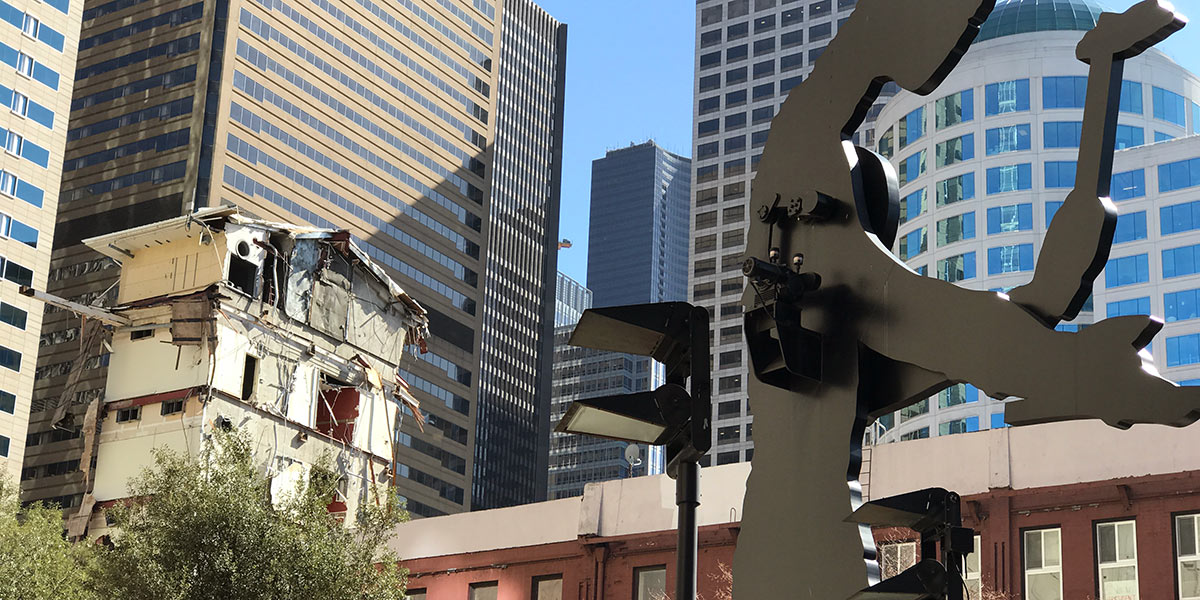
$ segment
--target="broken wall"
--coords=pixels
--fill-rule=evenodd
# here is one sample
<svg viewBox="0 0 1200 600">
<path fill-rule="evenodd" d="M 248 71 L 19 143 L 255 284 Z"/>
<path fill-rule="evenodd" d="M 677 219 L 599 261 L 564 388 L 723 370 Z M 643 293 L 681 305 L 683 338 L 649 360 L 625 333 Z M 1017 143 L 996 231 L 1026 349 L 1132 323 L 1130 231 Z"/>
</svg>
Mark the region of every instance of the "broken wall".
<svg viewBox="0 0 1200 600">
<path fill-rule="evenodd" d="M 146 248 L 128 248 L 135 256 L 122 261 L 118 303 L 123 304 L 142 299 L 199 290 L 224 279 L 225 269 L 226 240 L 223 232 L 214 232 L 213 241 L 206 244 L 194 239 Z"/>
</svg>

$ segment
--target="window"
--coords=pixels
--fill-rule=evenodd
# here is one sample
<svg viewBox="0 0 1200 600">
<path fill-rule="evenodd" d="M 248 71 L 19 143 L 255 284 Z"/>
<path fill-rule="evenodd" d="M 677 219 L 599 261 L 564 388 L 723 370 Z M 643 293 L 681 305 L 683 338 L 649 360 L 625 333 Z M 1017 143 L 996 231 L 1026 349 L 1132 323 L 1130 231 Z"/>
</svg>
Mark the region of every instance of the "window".
<svg viewBox="0 0 1200 600">
<path fill-rule="evenodd" d="M 949 282 L 955 282 L 972 279 L 976 276 L 976 256 L 974 251 L 962 254 L 937 261 L 937 275 L 939 279 Z"/>
<path fill-rule="evenodd" d="M 709 158 L 713 158 L 719 155 L 719 142 L 709 142 L 711 143 L 701 144 L 697 146 L 696 155 L 698 160 L 704 160 Z"/>
<path fill-rule="evenodd" d="M 715 97 L 705 98 L 698 101 L 698 112 L 702 115 L 719 110 L 720 108 L 720 96 Z"/>
<path fill-rule="evenodd" d="M 1071 188 L 1074 186 L 1076 174 L 1076 161 L 1047 161 L 1044 166 L 1045 172 L 1045 178 L 1044 187 L 1051 189 L 1058 188 Z"/>
<path fill-rule="evenodd" d="M 979 431 L 979 418 L 975 416 L 939 423 L 939 435 L 947 435 Z"/>
<path fill-rule="evenodd" d="M 727 27 L 726 32 L 727 41 L 733 41 L 745 37 L 749 35 L 749 24 L 744 22 Z"/>
<path fill-rule="evenodd" d="M 634 600 L 658 600 L 666 595 L 666 565 L 660 565 L 635 568 L 633 572 L 634 586 Z"/>
<path fill-rule="evenodd" d="M 1030 599 L 1047 600 L 1062 600 L 1061 543 L 1060 528 L 1039 530 L 1024 532 L 1024 549 L 1025 597 Z"/>
<path fill-rule="evenodd" d="M 922 175 L 925 173 L 925 161 L 926 151 L 922 150 L 901 162 L 899 177 L 899 184 L 902 186 Z"/>
<path fill-rule="evenodd" d="M 938 143 L 935 150 L 936 158 L 936 166 L 940 168 L 974 158 L 974 134 L 968 134 L 963 136 Z"/>
<path fill-rule="evenodd" d="M 925 117 L 924 108 L 922 107 L 911 112 L 900 120 L 898 127 L 899 148 L 902 149 L 923 137 L 925 132 Z"/>
<path fill-rule="evenodd" d="M 734 85 L 746 82 L 748 78 L 748 71 L 746 67 L 741 67 L 727 71 L 726 72 L 726 85 Z"/>
<path fill-rule="evenodd" d="M 498 600 L 498 581 L 487 582 L 471 583 L 469 586 L 468 600 Z"/>
<path fill-rule="evenodd" d="M 1169 134 L 1155 130 L 1154 135 L 1154 140 L 1157 144 L 1157 142 L 1168 141 L 1176 138 Z"/>
<path fill-rule="evenodd" d="M 963 574 L 964 585 L 966 589 L 966 596 L 971 599 L 978 599 L 982 597 L 981 576 L 981 536 L 975 534 L 973 543 L 974 545 L 973 552 L 964 558 Z"/>
<path fill-rule="evenodd" d="M 727 63 L 737 62 L 738 61 L 747 59 L 749 55 L 749 49 L 747 44 L 743 44 L 738 46 L 727 48 L 726 51 L 725 59 Z"/>
<path fill-rule="evenodd" d="M 776 0 L 755 0 L 755 12 L 766 10 L 772 8 L 776 7 Z"/>
<path fill-rule="evenodd" d="M 718 427 L 717 438 L 717 445 L 725 445 L 740 442 L 740 426 L 735 426 Z"/>
<path fill-rule="evenodd" d="M 1154 118 L 1175 124 L 1181 127 L 1186 127 L 1185 104 L 1183 96 L 1155 86 L 1152 90 L 1153 114 Z"/>
<path fill-rule="evenodd" d="M 27 317 L 27 312 L 17 307 L 5 302 L 0 302 L 0 321 L 21 330 L 26 329 Z"/>
<path fill-rule="evenodd" d="M 116 422 L 121 423 L 140 420 L 141 406 L 119 409 L 116 415 Z"/>
<path fill-rule="evenodd" d="M 754 78 L 757 79 L 770 76 L 775 73 L 775 61 L 773 59 L 757 63 L 753 66 Z"/>
<path fill-rule="evenodd" d="M 948 127 L 973 120 L 973 90 L 969 89 L 938 99 L 935 103 L 935 128 L 939 130 Z"/>
<path fill-rule="evenodd" d="M 973 403 L 978 401 L 978 389 L 969 384 L 959 383 L 939 392 L 938 396 L 940 408 L 947 408 L 968 403 Z"/>
<path fill-rule="evenodd" d="M 728 15 L 731 19 L 749 14 L 749 0 L 731 0 L 728 4 Z"/>
<path fill-rule="evenodd" d="M 1150 315 L 1150 297 L 1141 297 L 1111 302 L 1107 303 L 1107 318 L 1120 316 L 1139 315 Z M 1171 298 L 1177 294 L 1165 294 L 1165 304 L 1167 308 L 1167 315 L 1166 320 L 1170 322 L 1179 319 L 1170 317 L 1173 307 L 1193 314 L 1183 318 L 1195 318 L 1195 301 L 1194 290 L 1179 293 L 1186 294 L 1191 293 L 1191 297 L 1181 298 L 1177 301 Z M 1187 302 L 1186 306 L 1180 302 Z"/>
<path fill-rule="evenodd" d="M 809 15 L 811 19 L 815 19 L 821 17 L 831 14 L 831 4 L 830 0 L 821 0 L 809 5 Z"/>
<path fill-rule="evenodd" d="M 701 136 L 711 135 L 716 133 L 719 131 L 720 123 L 719 119 L 713 119 L 711 120 L 703 121 L 698 124 L 698 134 Z"/>
<path fill-rule="evenodd" d="M 988 269 L 989 275 L 995 275 L 1005 273 L 1032 271 L 1034 267 L 1034 257 L 1032 244 L 1019 244 L 988 248 Z"/>
<path fill-rule="evenodd" d="M 5 412 L 11 414 L 15 414 L 15 404 L 16 396 L 10 392 L 4 391 L 0 391 L 0 412 Z"/>
<path fill-rule="evenodd" d="M 21 93 L 14 90 L 10 104 L 10 108 L 11 112 L 25 118 L 28 112 L 28 97 Z"/>
<path fill-rule="evenodd" d="M 989 235 L 1018 231 L 1032 230 L 1033 226 L 1032 217 L 1032 204 L 1024 203 L 1013 205 L 989 208 L 987 212 L 987 231 Z"/>
<path fill-rule="evenodd" d="M 986 155 L 990 156 L 1004 153 L 1028 150 L 1031 148 L 1031 130 L 1029 124 L 1020 124 L 1011 126 L 989 129 L 985 131 Z"/>
<path fill-rule="evenodd" d="M 1087 77 L 1081 76 L 1064 76 L 1060 77 L 1043 77 L 1043 109 L 1069 108 L 1084 108 L 1087 84 Z"/>
<path fill-rule="evenodd" d="M 780 38 L 781 49 L 786 49 L 800 45 L 802 45 L 804 41 L 803 30 L 801 29 L 800 29 L 783 34 Z"/>
<path fill-rule="evenodd" d="M 721 65 L 721 55 L 720 51 L 703 54 L 700 56 L 699 65 L 701 69 L 706 69 Z"/>
<path fill-rule="evenodd" d="M 741 390 L 741 376 L 739 375 L 723 377 L 718 379 L 718 391 L 722 393 L 737 391 Z"/>
<path fill-rule="evenodd" d="M 787 72 L 801 68 L 804 64 L 804 57 L 803 52 L 793 54 L 782 57 L 780 61 L 780 72 Z"/>
<path fill-rule="evenodd" d="M 886 542 L 880 544 L 879 552 L 880 560 L 880 567 L 883 579 L 893 577 L 916 564 L 917 560 L 917 542 Z"/>
<path fill-rule="evenodd" d="M 718 406 L 718 418 L 726 418 L 740 416 L 741 412 L 741 402 L 738 400 L 720 402 Z M 733 327 L 737 331 L 730 336 L 735 341 L 740 340 L 740 328 Z M 722 340 L 726 337 L 723 330 Z"/>
<path fill-rule="evenodd" d="M 698 190 L 696 196 L 696 206 L 701 207 L 717 203 L 717 195 L 718 193 L 716 188 L 711 188 L 709 189 Z"/>
<path fill-rule="evenodd" d="M 739 152 L 744 150 L 746 146 L 746 135 L 741 135 L 724 139 L 724 152 L 727 153 Z"/>
<path fill-rule="evenodd" d="M 721 87 L 721 77 L 718 73 L 717 75 L 712 75 L 701 77 L 699 81 L 699 91 L 702 92 L 712 91 Z"/>
<path fill-rule="evenodd" d="M 703 183 L 715 181 L 717 177 L 717 165 L 708 165 L 697 168 L 696 175 L 696 183 Z"/>
<path fill-rule="evenodd" d="M 10 443 L 10 438 L 6 436 L 0 435 L 0 455 L 5 457 L 9 456 Z"/>
<path fill-rule="evenodd" d="M 1119 215 L 1114 236 L 1114 243 L 1125 243 L 1138 240 L 1146 239 L 1147 235 L 1146 214 L 1144 210 L 1132 213 Z"/>
<path fill-rule="evenodd" d="M 1043 140 L 1044 148 L 1078 148 L 1080 145 L 1082 129 L 1082 122 L 1078 121 L 1066 121 L 1064 122 L 1045 122 Z"/>
<path fill-rule="evenodd" d="M 1105 280 L 1106 288 L 1113 288 L 1145 282 L 1149 280 L 1148 254 L 1137 255 L 1111 259 L 1107 262 L 1105 270 Z"/>
<path fill-rule="evenodd" d="M 923 427 L 916 430 L 905 433 L 900 436 L 900 441 L 906 441 L 920 439 L 929 439 L 929 427 Z"/>
<path fill-rule="evenodd" d="M 1163 250 L 1162 255 L 1163 264 L 1162 266 L 1164 278 L 1175 277 L 1193 274 L 1200 271 L 1200 263 L 1196 260 L 1200 255 L 1200 245 L 1193 245 L 1177 248 Z"/>
<path fill-rule="evenodd" d="M 1138 598 L 1135 522 L 1131 520 L 1114 523 L 1101 523 L 1096 525 L 1096 545 L 1098 552 L 1098 565 L 1100 584 L 1100 600 L 1125 600 Z"/>
<path fill-rule="evenodd" d="M 534 577 L 532 581 L 532 589 L 531 600 L 562 600 L 563 596 L 562 592 L 563 578 L 561 574 L 550 575 Z"/>
<path fill-rule="evenodd" d="M 23 19 L 22 30 L 24 34 L 32 38 L 36 39 L 38 36 L 40 25 L 39 20 L 26 12 Z"/>
<path fill-rule="evenodd" d="M 1200 290 L 1192 289 L 1164 294 L 1164 317 L 1167 323 L 1197 318 L 1200 314 L 1198 307 L 1200 300 Z M 1109 303 L 1109 316 L 1113 316 L 1113 304 L 1118 304 L 1118 310 L 1134 310 L 1123 314 L 1150 314 L 1149 297 L 1135 300 L 1128 300 L 1116 303 Z M 1139 302 L 1136 308 L 1127 304 L 1127 303 Z M 1144 305 L 1140 303 L 1144 300 Z"/>
<path fill-rule="evenodd" d="M 900 208 L 899 223 L 902 224 L 922 214 L 926 211 L 926 199 L 927 195 L 925 187 L 918 190 L 904 197 L 900 201 Z"/>
<path fill-rule="evenodd" d="M 991 194 L 1015 191 L 1027 190 L 1032 188 L 1032 174 L 1031 163 L 1021 164 L 990 168 L 986 170 L 987 184 L 987 193 Z"/>
<path fill-rule="evenodd" d="M 966 174 L 939 181 L 935 184 L 936 196 L 936 203 L 939 207 L 974 198 L 974 191 L 975 174 L 971 172 Z"/>
<path fill-rule="evenodd" d="M 178 399 L 180 400 L 167 401 L 161 402 L 160 415 L 166 416 L 183 412 L 184 406 L 184 399 Z"/>
<path fill-rule="evenodd" d="M 1119 150 L 1122 149 L 1140 146 L 1145 144 L 1145 138 L 1144 131 L 1141 127 L 1137 127 L 1125 125 L 1117 125 L 1116 132 L 1116 143 L 1115 148 Z M 1156 141 L 1162 141 L 1157 138 L 1158 132 L 1156 132 Z"/>
<path fill-rule="evenodd" d="M 32 57 L 22 52 L 18 53 L 16 69 L 18 73 L 26 77 L 32 77 L 34 65 L 34 61 Z"/>
<path fill-rule="evenodd" d="M 900 238 L 899 243 L 899 255 L 902 260 L 909 260 L 923 253 L 927 250 L 927 231 L 924 226 Z"/>
<path fill-rule="evenodd" d="M 973 239 L 975 235 L 975 212 L 969 212 L 954 216 L 938 221 L 937 226 L 937 243 L 938 247 L 964 240 Z"/>
<path fill-rule="evenodd" d="M 707 48 L 719 44 L 722 40 L 722 29 L 716 29 L 714 30 L 708 31 L 701 34 L 700 41 L 701 48 Z"/>
<path fill-rule="evenodd" d="M 1163 193 L 1200 185 L 1200 158 L 1193 159 L 1158 165 L 1159 192 Z"/>
<path fill-rule="evenodd" d="M 803 81 L 803 75 L 798 75 L 796 76 L 784 79 L 779 84 L 779 90 L 781 94 L 786 94 L 791 89 Z"/>
<path fill-rule="evenodd" d="M 1018 80 L 989 84 L 985 86 L 985 115 L 989 116 L 1007 113 L 1026 111 L 1030 109 L 1029 96 L 1029 79 Z"/>
<path fill-rule="evenodd" d="M 770 121 L 774 115 L 774 106 L 765 106 L 763 107 L 757 108 L 752 111 L 752 124 L 756 125 Z"/>
<path fill-rule="evenodd" d="M 1045 217 L 1046 227 L 1048 228 L 1057 212 L 1062 206 L 1063 202 L 1059 201 L 1047 201 L 1045 204 Z"/>
<path fill-rule="evenodd" d="M 1188 335 L 1167 338 L 1166 342 L 1167 356 L 1167 365 L 1170 367 L 1200 363 L 1200 334 L 1192 334 Z"/>
<path fill-rule="evenodd" d="M 828 39 L 832 37 L 832 23 L 827 22 L 809 27 L 808 30 L 809 41 L 812 42 Z"/>
<path fill-rule="evenodd" d="M 1200 104 L 1195 103 L 1191 103 L 1192 123 L 1191 133 L 1196 134 L 1200 134 Z"/>
<path fill-rule="evenodd" d="M 757 101 L 773 97 L 775 93 L 773 82 L 754 86 L 752 90 L 752 100 Z"/>
<path fill-rule="evenodd" d="M 5 146 L 5 151 L 10 154 L 17 156 L 20 156 L 23 145 L 24 139 L 21 135 L 11 131 L 8 131 Z"/>
<path fill-rule="evenodd" d="M 406 600 L 427 600 L 426 593 L 426 589 L 407 589 L 406 592 Z"/>
<path fill-rule="evenodd" d="M 701 26 L 706 26 L 718 23 L 722 20 L 723 7 L 718 5 L 712 7 L 706 8 L 701 11 Z"/>
<path fill-rule="evenodd" d="M 893 144 L 894 136 L 893 128 L 889 127 L 879 138 L 878 145 L 878 152 L 886 158 L 891 159 L 894 154 L 894 148 Z"/>
<path fill-rule="evenodd" d="M 1200 514 L 1175 516 L 1175 533 L 1178 586 L 1181 600 L 1193 600 L 1200 599 L 1200 537 Z"/>
<path fill-rule="evenodd" d="M 1123 80 L 1122 85 L 1119 111 L 1134 114 L 1143 114 L 1143 96 L 1142 85 L 1137 82 Z"/>
<path fill-rule="evenodd" d="M 1004 419 L 1004 413 L 993 413 L 990 417 L 990 429 L 996 429 L 1003 428 L 1008 426 Z"/>
<path fill-rule="evenodd" d="M 804 19 L 804 13 L 803 8 L 794 8 L 786 10 L 781 13 L 781 26 L 786 27 L 797 24 L 802 23 Z"/>
<path fill-rule="evenodd" d="M 774 30 L 776 25 L 776 20 L 775 15 L 768 15 L 770 16 L 761 17 L 754 20 L 754 31 L 756 34 Z"/>
<path fill-rule="evenodd" d="M 1145 177 L 1144 170 L 1138 169 L 1139 170 L 1113 174 L 1110 189 L 1110 196 L 1113 201 L 1120 201 L 1145 196 Z"/>
</svg>

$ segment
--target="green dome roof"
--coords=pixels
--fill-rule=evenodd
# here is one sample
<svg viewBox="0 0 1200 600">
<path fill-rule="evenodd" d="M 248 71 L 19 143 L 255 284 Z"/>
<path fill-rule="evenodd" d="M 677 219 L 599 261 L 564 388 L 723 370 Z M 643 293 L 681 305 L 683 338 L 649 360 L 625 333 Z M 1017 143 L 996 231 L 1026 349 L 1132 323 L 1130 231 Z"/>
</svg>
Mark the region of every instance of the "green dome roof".
<svg viewBox="0 0 1200 600">
<path fill-rule="evenodd" d="M 976 41 L 979 42 L 1016 34 L 1043 31 L 1088 31 L 1095 27 L 1096 21 L 1103 9 L 1092 0 L 997 0 L 994 11 L 983 25 Z"/>
</svg>

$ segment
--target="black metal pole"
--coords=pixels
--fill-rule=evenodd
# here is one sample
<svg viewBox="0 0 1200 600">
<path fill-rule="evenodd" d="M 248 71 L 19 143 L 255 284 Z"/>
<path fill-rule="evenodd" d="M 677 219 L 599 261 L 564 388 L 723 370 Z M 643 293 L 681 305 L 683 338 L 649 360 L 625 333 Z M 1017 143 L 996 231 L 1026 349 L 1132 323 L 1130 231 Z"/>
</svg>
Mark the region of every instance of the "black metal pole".
<svg viewBox="0 0 1200 600">
<path fill-rule="evenodd" d="M 696 594 L 698 539 L 698 528 L 696 510 L 699 504 L 699 464 L 695 461 L 681 461 L 676 479 L 676 502 L 678 509 L 678 532 L 676 582 L 676 592 L 674 600 L 695 600 Z"/>
</svg>

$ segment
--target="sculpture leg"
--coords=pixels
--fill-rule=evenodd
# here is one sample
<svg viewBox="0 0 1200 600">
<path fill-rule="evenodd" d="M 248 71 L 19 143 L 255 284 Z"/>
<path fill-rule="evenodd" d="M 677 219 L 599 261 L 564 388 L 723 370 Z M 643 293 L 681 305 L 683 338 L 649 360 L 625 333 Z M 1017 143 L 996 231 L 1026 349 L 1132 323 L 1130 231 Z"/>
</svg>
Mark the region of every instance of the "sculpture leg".
<svg viewBox="0 0 1200 600">
<path fill-rule="evenodd" d="M 850 470 L 856 479 L 858 458 L 851 455 L 852 438 L 861 441 L 861 426 L 856 425 L 857 381 L 841 381 L 820 386 L 813 394 L 800 394 L 764 384 L 751 377 L 749 389 L 755 420 L 755 463 L 747 484 L 743 520 L 734 559 L 734 598 L 749 600 L 778 598 L 824 600 L 843 600 L 867 585 L 863 531 L 857 525 L 843 522 L 856 505 L 847 482 Z M 836 372 L 850 374 L 858 372 L 854 351 L 836 353 Z"/>
</svg>

